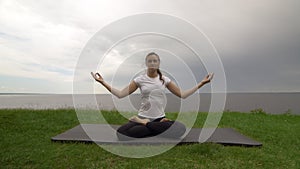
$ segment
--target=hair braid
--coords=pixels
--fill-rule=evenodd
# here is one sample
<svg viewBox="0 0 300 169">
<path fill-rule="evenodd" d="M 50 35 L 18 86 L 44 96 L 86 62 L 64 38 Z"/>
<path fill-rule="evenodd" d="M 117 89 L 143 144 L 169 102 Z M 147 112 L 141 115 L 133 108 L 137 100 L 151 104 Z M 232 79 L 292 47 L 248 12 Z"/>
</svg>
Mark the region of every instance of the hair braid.
<svg viewBox="0 0 300 169">
<path fill-rule="evenodd" d="M 165 82 L 163 78 L 162 79 L 162 74 L 160 70 L 161 69 L 157 69 L 158 75 L 159 73 L 159 78 L 162 82 L 163 85 Z"/>
</svg>

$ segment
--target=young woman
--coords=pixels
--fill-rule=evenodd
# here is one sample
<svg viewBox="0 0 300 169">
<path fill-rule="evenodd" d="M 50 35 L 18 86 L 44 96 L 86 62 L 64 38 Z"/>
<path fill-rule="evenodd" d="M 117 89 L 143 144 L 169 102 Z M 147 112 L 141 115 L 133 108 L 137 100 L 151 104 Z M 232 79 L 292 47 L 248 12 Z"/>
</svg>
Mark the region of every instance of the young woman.
<svg viewBox="0 0 300 169">
<path fill-rule="evenodd" d="M 140 108 L 138 112 L 138 116 L 134 116 L 130 118 L 128 123 L 121 126 L 117 131 L 117 135 L 120 140 L 126 140 L 134 138 L 141 138 L 145 137 L 154 136 L 160 134 L 165 137 L 174 138 L 179 138 L 185 133 L 186 129 L 182 123 L 165 118 L 164 106 L 165 100 L 164 90 L 166 88 L 170 91 L 177 96 L 181 98 L 186 98 L 191 95 L 204 85 L 210 82 L 213 77 L 213 73 L 208 75 L 199 83 L 194 87 L 188 90 L 183 91 L 172 81 L 167 77 L 162 74 L 159 68 L 160 64 L 160 58 L 156 53 L 152 52 L 147 55 L 145 60 L 147 68 L 147 74 L 140 75 L 130 82 L 130 84 L 121 91 L 117 89 L 113 88 L 107 83 L 104 80 L 100 74 L 91 72 L 92 75 L 95 80 L 103 85 L 106 89 L 119 98 L 122 98 L 128 96 L 139 88 L 141 92 L 142 97 L 141 104 Z"/>
</svg>

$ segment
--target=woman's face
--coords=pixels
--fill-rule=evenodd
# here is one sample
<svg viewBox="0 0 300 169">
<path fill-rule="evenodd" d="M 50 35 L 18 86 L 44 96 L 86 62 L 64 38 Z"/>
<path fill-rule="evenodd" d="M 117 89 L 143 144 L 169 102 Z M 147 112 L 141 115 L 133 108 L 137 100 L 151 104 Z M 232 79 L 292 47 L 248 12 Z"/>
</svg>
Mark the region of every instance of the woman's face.
<svg viewBox="0 0 300 169">
<path fill-rule="evenodd" d="M 158 69 L 160 64 L 160 62 L 158 56 L 154 55 L 149 55 L 148 57 L 147 55 L 146 62 L 146 66 L 151 69 Z"/>
</svg>

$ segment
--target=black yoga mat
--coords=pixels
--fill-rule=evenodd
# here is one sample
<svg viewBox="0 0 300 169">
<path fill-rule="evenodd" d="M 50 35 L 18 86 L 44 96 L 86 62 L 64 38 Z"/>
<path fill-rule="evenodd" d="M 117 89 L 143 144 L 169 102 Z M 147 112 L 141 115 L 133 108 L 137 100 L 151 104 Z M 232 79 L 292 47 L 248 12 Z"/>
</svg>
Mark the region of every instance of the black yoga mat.
<svg viewBox="0 0 300 169">
<path fill-rule="evenodd" d="M 216 128 L 211 136 L 206 139 L 199 142 L 200 133 L 206 133 L 210 130 L 211 131 L 213 130 L 209 128 L 191 128 L 191 130 L 186 132 L 182 139 L 177 139 L 165 138 L 160 136 L 150 137 L 140 139 L 136 139 L 128 141 L 121 141 L 117 138 L 115 130 L 119 127 L 118 125 L 100 124 L 81 124 L 60 134 L 56 136 L 51 138 L 52 141 L 75 142 L 94 142 L 98 144 L 131 144 L 135 145 L 142 144 L 188 144 L 204 142 L 209 142 L 221 144 L 225 145 L 248 146 L 262 146 L 262 143 L 256 141 L 250 138 L 243 135 L 237 131 L 231 128 Z"/>
</svg>

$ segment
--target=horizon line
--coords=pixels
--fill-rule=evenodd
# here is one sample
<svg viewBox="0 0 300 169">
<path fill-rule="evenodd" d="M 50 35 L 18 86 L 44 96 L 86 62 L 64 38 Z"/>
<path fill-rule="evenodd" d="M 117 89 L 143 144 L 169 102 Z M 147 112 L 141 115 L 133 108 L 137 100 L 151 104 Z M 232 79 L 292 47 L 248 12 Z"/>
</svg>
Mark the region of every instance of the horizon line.
<svg viewBox="0 0 300 169">
<path fill-rule="evenodd" d="M 34 95 L 73 95 L 71 94 L 78 95 L 94 94 L 97 95 L 113 95 L 110 93 L 48 93 L 30 92 L 0 92 L 0 95 Z M 245 92 L 239 91 L 230 91 L 226 92 L 213 92 L 214 93 L 300 93 L 300 91 L 243 91 Z M 211 92 L 198 92 L 198 94 L 208 94 L 213 93 Z M 133 93 L 130 95 L 138 95 L 141 93 Z M 173 94 L 170 92 L 166 92 L 166 94 Z"/>
</svg>

